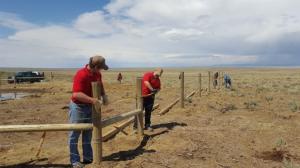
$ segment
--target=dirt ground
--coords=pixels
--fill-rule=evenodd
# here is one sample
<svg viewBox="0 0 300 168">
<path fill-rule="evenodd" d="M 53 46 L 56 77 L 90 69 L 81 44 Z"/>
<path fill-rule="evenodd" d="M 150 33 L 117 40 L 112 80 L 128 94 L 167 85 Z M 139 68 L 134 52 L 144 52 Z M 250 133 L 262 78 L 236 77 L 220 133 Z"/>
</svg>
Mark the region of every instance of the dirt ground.
<svg viewBox="0 0 300 168">
<path fill-rule="evenodd" d="M 156 103 L 160 104 L 159 108 L 153 112 L 153 121 L 154 132 L 147 132 L 143 139 L 138 139 L 129 126 L 126 130 L 127 135 L 121 133 L 103 145 L 103 151 L 104 155 L 102 167 L 115 168 L 135 167 L 152 168 L 284 168 L 300 168 L 300 76 L 300 69 L 286 69 L 282 68 L 264 69 L 252 69 L 210 69 L 210 71 L 223 71 L 231 75 L 233 82 L 233 90 L 227 90 L 222 86 L 218 89 L 212 89 L 210 93 L 207 92 L 207 69 L 185 69 L 185 95 L 199 88 L 197 73 L 202 72 L 202 97 L 198 93 L 185 102 L 185 108 L 181 109 L 178 103 L 168 113 L 162 116 L 157 115 L 160 110 L 165 107 L 178 97 L 180 93 L 178 76 L 180 69 L 167 69 L 162 78 L 163 89 L 156 97 Z M 2 93 L 15 91 L 32 93 L 32 95 L 21 99 L 4 101 L 0 102 L 0 125 L 25 124 L 68 123 L 68 105 L 71 94 L 73 70 L 53 71 L 54 80 L 47 79 L 46 82 L 30 84 L 9 85 L 2 82 L 0 90 Z M 35 157 L 42 132 L 35 133 L 0 133 L 0 168 L 18 168 L 69 167 L 69 156 L 68 151 L 67 132 L 48 132 L 39 159 Z M 130 111 L 135 109 L 135 81 L 137 76 L 141 75 L 144 70 L 134 69 L 124 69 L 105 72 L 103 74 L 106 91 L 110 100 L 110 104 L 103 107 L 103 118 Z M 120 70 L 125 78 L 123 83 L 119 84 L 116 79 Z M 104 133 L 112 128 L 104 128 Z M 50 71 L 45 74 L 49 75 Z"/>
</svg>

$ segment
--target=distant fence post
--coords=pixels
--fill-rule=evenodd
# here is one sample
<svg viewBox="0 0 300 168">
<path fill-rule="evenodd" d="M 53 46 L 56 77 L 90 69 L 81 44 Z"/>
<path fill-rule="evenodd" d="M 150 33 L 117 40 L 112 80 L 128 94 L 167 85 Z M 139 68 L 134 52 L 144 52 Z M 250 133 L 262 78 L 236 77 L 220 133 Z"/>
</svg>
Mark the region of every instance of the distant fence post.
<svg viewBox="0 0 300 168">
<path fill-rule="evenodd" d="M 221 80 L 222 82 L 222 86 L 224 86 L 224 72 L 222 72 Z"/>
<path fill-rule="evenodd" d="M 2 74 L 0 72 L 0 87 L 1 89 L 2 81 L 3 79 L 4 81 L 4 77 L 2 80 Z"/>
<path fill-rule="evenodd" d="M 180 100 L 181 104 L 181 108 L 184 108 L 184 98 L 185 100 L 184 95 L 184 72 L 182 72 L 180 73 L 181 87 L 181 95 Z"/>
<path fill-rule="evenodd" d="M 102 160 L 102 135 L 101 116 L 101 108 L 102 107 L 93 105 L 92 113 L 93 131 L 92 141 L 93 149 L 93 164 L 95 164 L 100 165 L 100 164 Z M 99 83 L 97 82 L 92 82 L 92 89 L 93 97 L 99 99 L 100 97 L 101 89 L 100 91 Z"/>
<path fill-rule="evenodd" d="M 211 73 L 212 72 L 208 71 L 208 93 L 210 93 L 211 89 Z"/>
<path fill-rule="evenodd" d="M 202 76 L 200 72 L 199 75 L 199 82 L 198 80 L 199 84 L 199 97 L 201 97 L 202 85 Z"/>
<path fill-rule="evenodd" d="M 142 79 L 141 77 L 137 77 L 136 80 L 136 85 L 137 101 L 137 108 L 141 110 L 141 111 L 137 116 L 136 114 L 137 123 L 138 135 L 141 137 L 143 137 L 144 133 L 143 124 L 144 126 L 143 121 L 144 116 L 143 113 L 143 105 L 142 88 Z"/>
<path fill-rule="evenodd" d="M 218 75 L 218 89 L 222 88 L 221 87 L 221 72 L 219 70 Z"/>
<path fill-rule="evenodd" d="M 16 78 L 15 76 L 14 79 L 14 88 L 16 88 L 16 82 L 17 84 Z"/>
<path fill-rule="evenodd" d="M 50 78 L 52 82 L 54 77 L 54 76 L 52 72 L 50 72 Z"/>
</svg>

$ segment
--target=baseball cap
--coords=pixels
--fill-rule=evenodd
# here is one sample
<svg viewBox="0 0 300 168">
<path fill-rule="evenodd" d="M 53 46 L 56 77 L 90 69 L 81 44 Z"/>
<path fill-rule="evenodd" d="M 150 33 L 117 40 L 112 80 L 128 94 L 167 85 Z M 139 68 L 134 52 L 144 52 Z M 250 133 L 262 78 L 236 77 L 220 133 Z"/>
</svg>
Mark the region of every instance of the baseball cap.
<svg viewBox="0 0 300 168">
<path fill-rule="evenodd" d="M 106 70 L 110 69 L 109 68 L 106 63 L 105 60 L 105 58 L 104 57 L 99 55 L 96 55 L 90 58 L 90 62 L 93 66 Z"/>
</svg>

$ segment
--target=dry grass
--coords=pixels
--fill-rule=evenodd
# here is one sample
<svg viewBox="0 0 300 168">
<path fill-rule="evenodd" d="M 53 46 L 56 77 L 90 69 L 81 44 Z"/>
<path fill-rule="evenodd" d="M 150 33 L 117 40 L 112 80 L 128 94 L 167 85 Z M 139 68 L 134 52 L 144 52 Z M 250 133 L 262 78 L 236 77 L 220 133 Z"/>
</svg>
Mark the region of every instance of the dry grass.
<svg viewBox="0 0 300 168">
<path fill-rule="evenodd" d="M 227 90 L 223 88 L 214 90 L 208 95 L 207 90 L 207 77 L 203 77 L 203 90 L 202 97 L 196 95 L 186 101 L 185 108 L 181 110 L 177 104 L 167 115 L 160 117 L 154 114 L 153 121 L 155 132 L 147 134 L 141 142 L 132 134 L 131 127 L 125 130 L 130 136 L 120 134 L 110 141 L 104 143 L 104 159 L 103 166 L 116 168 L 121 167 L 205 167 L 264 167 L 268 168 L 295 167 L 300 164 L 299 112 L 300 86 L 299 69 L 223 69 L 231 75 L 233 80 L 233 90 Z M 68 104 L 71 93 L 73 71 L 54 71 L 54 80 L 42 83 L 16 85 L 18 90 L 35 92 L 33 96 L 18 100 L 0 102 L 0 125 L 15 124 L 54 123 L 68 123 Z M 143 73 L 144 69 L 136 69 L 132 70 L 122 70 L 124 78 L 123 84 L 119 84 L 116 79 L 119 70 L 106 72 L 103 75 L 107 92 L 111 101 L 110 105 L 103 107 L 103 116 L 106 117 L 132 110 L 135 106 L 135 78 Z M 9 133 L 0 135 L 0 165 L 13 165 L 33 159 L 41 133 Z M 46 140 L 41 156 L 47 159 L 33 163 L 38 165 L 61 164 L 68 164 L 67 132 L 47 133 Z M 179 69 L 168 69 L 162 78 L 163 88 L 157 97 L 156 101 L 163 108 L 179 96 L 179 83 L 178 79 Z M 203 76 L 207 76 L 207 69 L 188 69 L 184 71 L 186 76 L 186 94 L 198 87 L 197 73 L 201 72 Z M 15 89 L 10 85 L 1 85 L 1 91 L 9 91 Z M 51 71 L 46 71 L 48 77 Z"/>
</svg>

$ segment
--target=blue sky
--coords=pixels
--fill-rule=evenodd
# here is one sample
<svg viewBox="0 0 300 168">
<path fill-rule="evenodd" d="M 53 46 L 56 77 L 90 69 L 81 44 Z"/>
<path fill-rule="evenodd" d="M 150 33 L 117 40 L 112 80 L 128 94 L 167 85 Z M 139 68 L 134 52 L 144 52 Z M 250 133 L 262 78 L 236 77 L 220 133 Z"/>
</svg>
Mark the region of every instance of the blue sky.
<svg viewBox="0 0 300 168">
<path fill-rule="evenodd" d="M 183 66 L 240 65 L 298 66 L 300 61 L 300 39 L 300 14 L 298 10 L 300 6 L 299 0 L 209 0 L 25 0 L 1 0 L 0 11 L 0 67 L 79 67 L 86 63 L 89 57 L 96 54 L 104 55 L 111 67 L 145 67 L 168 66 Z"/>
<path fill-rule="evenodd" d="M 27 21 L 42 24 L 49 22 L 55 23 L 57 22 L 64 23 L 69 22 L 81 14 L 88 11 L 94 11 L 100 9 L 107 4 L 110 0 L 24 0 L 1 0 L 0 11 L 18 14 L 19 15 L 27 20 Z"/>
<path fill-rule="evenodd" d="M 1 0 L 0 10 L 1 12 L 14 13 L 30 22 L 43 25 L 53 23 L 65 24 L 69 24 L 75 18 L 81 14 L 88 11 L 94 11 L 100 9 L 107 4 L 110 0 L 24 0 Z M 14 30 L 4 27 L 0 27 L 0 38 L 8 35 L 14 33 Z"/>
</svg>

